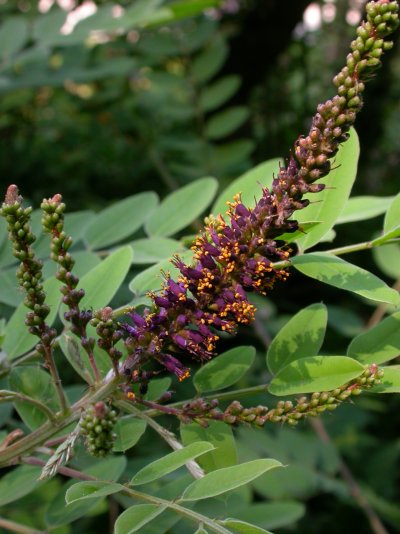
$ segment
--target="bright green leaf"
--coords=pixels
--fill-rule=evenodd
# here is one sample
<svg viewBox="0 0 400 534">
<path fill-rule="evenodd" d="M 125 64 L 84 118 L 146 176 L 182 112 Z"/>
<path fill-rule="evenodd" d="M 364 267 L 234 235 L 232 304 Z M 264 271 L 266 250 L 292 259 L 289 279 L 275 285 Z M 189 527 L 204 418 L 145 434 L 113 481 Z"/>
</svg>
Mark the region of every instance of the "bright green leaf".
<svg viewBox="0 0 400 534">
<path fill-rule="evenodd" d="M 188 226 L 192 222 L 204 211 L 211 202 L 215 195 L 218 185 L 217 181 L 213 178 L 202 178 L 181 188 L 167 196 L 161 203 L 159 207 L 152 213 L 145 226 L 147 233 L 152 236 L 169 236 Z"/>
<path fill-rule="evenodd" d="M 400 218 L 400 192 L 394 199 L 389 207 L 385 217 L 384 224 L 384 233 L 386 234 L 393 230 L 399 226 Z"/>
<path fill-rule="evenodd" d="M 308 356 L 318 354 L 324 339 L 327 323 L 327 312 L 326 307 L 322 304 L 312 304 L 299 312 L 286 323 L 273 340 L 268 349 L 267 356 L 267 363 L 271 372 L 275 374 L 288 364 L 295 360 Z"/>
<path fill-rule="evenodd" d="M 124 452 L 134 446 L 140 439 L 146 429 L 146 422 L 133 416 L 128 416 L 130 415 L 119 418 L 113 430 L 116 435 L 116 437 L 113 448 L 113 452 Z"/>
<path fill-rule="evenodd" d="M 241 126 L 248 118 L 250 113 L 247 107 L 241 106 L 234 107 L 231 107 L 211 116 L 206 125 L 205 134 L 208 139 L 214 140 L 218 140 L 231 134 Z"/>
<path fill-rule="evenodd" d="M 215 82 L 205 87 L 200 96 L 199 104 L 204 112 L 209 112 L 221 106 L 235 94 L 239 87 L 241 82 L 239 76 L 235 75 L 230 75 L 219 79 Z"/>
<path fill-rule="evenodd" d="M 400 353 L 400 311 L 399 311 L 386 318 L 375 326 L 357 336 L 350 344 L 347 352 L 348 356 L 357 360 L 364 364 L 380 364 L 397 357 Z"/>
<path fill-rule="evenodd" d="M 12 369 L 9 375 L 9 381 L 10 389 L 36 399 L 40 401 L 55 412 L 59 410 L 58 398 L 54 384 L 49 373 L 37 366 L 20 366 Z M 21 418 L 28 427 L 33 430 L 48 420 L 45 414 L 36 407 L 27 402 L 15 401 L 15 406 Z"/>
<path fill-rule="evenodd" d="M 281 396 L 302 393 L 310 393 L 320 391 L 329 391 L 334 389 L 357 377 L 363 373 L 364 367 L 361 363 L 351 358 L 343 356 L 314 356 L 300 359 L 292 362 L 278 372 L 271 382 L 268 389 L 271 394 Z"/>
<path fill-rule="evenodd" d="M 215 448 L 198 459 L 197 461 L 205 471 L 213 471 L 220 468 L 235 465 L 237 461 L 236 445 L 231 428 L 224 423 L 217 421 L 210 421 L 209 426 L 205 428 L 195 423 L 185 424 L 181 424 L 181 438 L 184 445 L 188 445 L 200 441 L 205 441 L 211 443 Z"/>
<path fill-rule="evenodd" d="M 358 196 L 360 197 L 353 197 L 348 200 L 343 209 L 339 218 L 337 219 L 335 224 L 340 224 L 359 221 L 373 218 L 380 215 L 385 212 L 392 201 L 394 197 Z"/>
<path fill-rule="evenodd" d="M 394 365 L 392 366 L 380 368 L 384 371 L 384 375 L 382 379 L 380 384 L 374 386 L 372 390 L 375 393 L 400 393 L 400 365 Z"/>
<path fill-rule="evenodd" d="M 390 240 L 397 238 L 400 236 L 400 225 L 398 225 L 391 230 L 387 232 L 376 238 L 371 242 L 372 246 L 376 247 L 381 245 L 385 243 Z"/>
<path fill-rule="evenodd" d="M 291 525 L 305 515 L 305 507 L 303 503 L 292 501 L 286 501 L 280 500 L 273 502 L 257 502 L 247 507 L 242 510 L 238 510 L 235 514 L 237 518 L 243 521 L 248 521 L 256 524 L 261 527 L 271 529 L 285 527 Z M 279 470 L 266 476 L 268 477 L 282 474 L 283 470 Z M 257 484 L 262 483 L 262 478 L 257 480 Z M 289 468 L 284 470 L 286 476 Z M 295 449 L 295 445 L 291 445 Z"/>
<path fill-rule="evenodd" d="M 59 345 L 68 361 L 76 372 L 78 374 L 88 383 L 95 378 L 87 353 L 82 347 L 78 337 L 71 333 L 63 333 L 59 339 Z M 101 375 L 105 376 L 111 367 L 111 362 L 109 356 L 101 349 L 96 344 L 93 351 L 96 363 Z M 90 330 L 93 327 L 89 327 Z"/>
<path fill-rule="evenodd" d="M 181 501 L 194 501 L 213 497 L 237 488 L 248 483 L 271 469 L 282 466 L 282 464 L 276 460 L 272 459 L 259 459 L 237 465 L 220 469 L 207 474 L 202 478 L 195 481 L 187 487 L 182 496 Z"/>
<path fill-rule="evenodd" d="M 186 464 L 186 463 L 215 448 L 210 442 L 198 442 L 192 443 L 181 449 L 176 450 L 153 462 L 147 465 L 138 472 L 132 479 L 130 483 L 132 485 L 139 485 L 148 483 L 158 479 L 172 472 Z"/>
<path fill-rule="evenodd" d="M 55 527 L 61 525 L 68 525 L 77 519 L 88 514 L 104 497 L 99 497 L 87 500 L 80 500 L 67 505 L 65 501 L 65 495 L 67 490 L 75 484 L 75 480 L 71 480 L 62 486 L 60 490 L 49 504 L 46 511 L 45 516 L 46 524 L 50 527 Z M 122 474 L 126 470 L 127 461 L 125 456 L 116 456 L 103 459 L 90 467 L 82 471 L 86 474 L 112 482 L 117 481 Z"/>
<path fill-rule="evenodd" d="M 162 288 L 165 282 L 162 272 L 169 272 L 172 278 L 174 278 L 179 274 L 179 270 L 172 264 L 170 259 L 166 259 L 144 270 L 134 277 L 129 284 L 129 289 L 137 296 L 144 295 L 149 291 L 156 291 Z M 189 262 L 193 256 L 193 252 L 189 251 L 179 256 L 185 262 Z"/>
<path fill-rule="evenodd" d="M 311 203 L 306 209 L 296 212 L 296 219 L 300 222 L 308 220 L 322 221 L 320 225 L 310 230 L 308 234 L 300 238 L 297 243 L 302 251 L 306 250 L 318 243 L 333 226 L 340 215 L 349 197 L 354 180 L 356 176 L 359 153 L 359 145 L 358 136 L 353 128 L 349 140 L 341 146 L 335 159 L 334 168 L 322 182 L 328 186 L 323 191 L 317 194 L 307 194 L 304 198 L 309 199 Z"/>
<path fill-rule="evenodd" d="M 157 263 L 165 259 L 169 259 L 176 253 L 184 253 L 187 249 L 179 241 L 168 238 L 160 237 L 154 237 L 150 238 L 145 238 L 136 240 L 129 243 L 132 248 L 134 253 L 133 260 L 133 264 L 150 264 Z"/>
<path fill-rule="evenodd" d="M 0 480 L 0 506 L 3 506 L 11 502 L 18 500 L 28 494 L 41 484 L 39 478 L 42 468 L 35 466 L 22 465 L 22 466 L 17 467 L 5 474 Z"/>
<path fill-rule="evenodd" d="M 219 524 L 223 526 L 233 530 L 233 532 L 240 534 L 272 534 L 272 533 L 262 528 L 240 520 L 232 518 L 227 519 L 222 521 L 218 521 Z"/>
<path fill-rule="evenodd" d="M 162 395 L 171 387 L 172 379 L 168 376 L 158 379 L 156 378 L 150 381 L 147 392 L 144 399 L 151 401 L 155 401 L 159 400 Z"/>
<path fill-rule="evenodd" d="M 376 263 L 380 270 L 386 275 L 396 280 L 400 277 L 400 247 L 398 243 L 391 243 L 371 249 Z"/>
<path fill-rule="evenodd" d="M 194 377 L 194 384 L 198 392 L 202 393 L 206 391 L 215 391 L 226 388 L 237 382 L 247 371 L 251 366 L 255 357 L 255 351 L 254 347 L 248 346 L 239 346 L 224 353 L 213 359 L 200 368 Z"/>
<path fill-rule="evenodd" d="M 347 262 L 340 258 L 324 253 L 316 253 L 312 254 L 306 254 L 294 257 L 291 261 L 297 270 L 310 277 L 332 286 L 358 294 L 373 301 L 382 302 L 398 305 L 400 301 L 398 292 L 388 287 L 384 282 L 374 275 L 359 267 Z"/>
<path fill-rule="evenodd" d="M 264 162 L 258 165 L 235 180 L 219 195 L 212 208 L 211 211 L 215 216 L 219 214 L 224 215 L 227 210 L 227 202 L 231 202 L 236 194 L 241 193 L 242 201 L 245 205 L 250 207 L 254 206 L 254 198 L 259 199 L 262 195 L 262 187 L 272 182 L 273 173 L 276 173 L 279 168 L 280 159 L 276 158 Z"/>
<path fill-rule="evenodd" d="M 113 483 L 100 481 L 85 481 L 76 483 L 67 490 L 65 498 L 67 504 L 86 499 L 90 499 L 107 496 L 125 489 L 123 485 L 117 483 Z"/>
<path fill-rule="evenodd" d="M 151 215 L 158 203 L 158 198 L 156 194 L 152 192 L 146 192 L 131 196 L 113 204 L 96 215 L 85 230 L 84 237 L 89 246 L 94 249 L 104 248 L 110 245 L 117 243 L 133 234 Z"/>
<path fill-rule="evenodd" d="M 88 308 L 99 309 L 107 305 L 111 300 L 122 283 L 129 270 L 131 264 L 133 253 L 130 246 L 126 246 L 117 250 L 111 254 L 97 266 L 85 275 L 80 281 L 78 288 L 84 288 L 86 294 L 80 302 L 80 309 Z"/>
<path fill-rule="evenodd" d="M 139 504 L 131 507 L 124 511 L 116 520 L 114 534 L 129 534 L 136 532 L 159 515 L 167 508 L 164 506 L 153 504 Z"/>
<path fill-rule="evenodd" d="M 38 343 L 39 339 L 35 336 L 29 333 L 26 327 L 23 327 L 26 315 L 29 311 L 22 302 L 17 308 L 7 324 L 5 339 L 2 348 L 7 353 L 9 358 L 13 359 L 27 352 L 31 349 Z M 54 277 L 45 281 L 43 285 L 46 296 L 46 303 L 50 308 L 50 312 L 46 319 L 46 323 L 51 326 L 56 318 L 61 294 L 59 290 L 60 284 Z"/>
</svg>

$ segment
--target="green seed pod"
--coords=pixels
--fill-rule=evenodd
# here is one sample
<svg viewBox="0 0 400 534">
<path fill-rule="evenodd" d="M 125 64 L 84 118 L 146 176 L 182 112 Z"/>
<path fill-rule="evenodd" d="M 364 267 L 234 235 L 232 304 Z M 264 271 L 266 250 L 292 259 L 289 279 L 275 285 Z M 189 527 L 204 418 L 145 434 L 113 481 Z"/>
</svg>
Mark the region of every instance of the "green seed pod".
<svg viewBox="0 0 400 534">
<path fill-rule="evenodd" d="M 113 444 L 116 438 L 116 434 L 112 431 L 118 416 L 115 411 L 110 409 L 108 405 L 101 401 L 88 407 L 82 415 L 81 422 L 81 428 L 80 433 L 85 438 L 85 442 L 88 452 L 94 456 L 100 457 L 104 457 L 112 450 Z"/>
</svg>

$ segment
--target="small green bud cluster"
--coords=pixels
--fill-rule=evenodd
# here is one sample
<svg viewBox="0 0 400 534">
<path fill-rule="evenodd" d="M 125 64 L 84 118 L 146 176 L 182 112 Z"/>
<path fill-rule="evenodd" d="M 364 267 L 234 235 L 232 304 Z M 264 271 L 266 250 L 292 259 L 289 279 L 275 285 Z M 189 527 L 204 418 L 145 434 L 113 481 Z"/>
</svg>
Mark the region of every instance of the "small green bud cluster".
<svg viewBox="0 0 400 534">
<path fill-rule="evenodd" d="M 36 238 L 32 232 L 30 225 L 30 216 L 32 211 L 31 207 L 24 208 L 22 205 L 22 197 L 19 195 L 17 186 L 11 184 L 7 191 L 5 199 L 0 211 L 0 214 L 5 217 L 8 224 L 9 238 L 13 245 L 13 254 L 21 262 L 16 274 L 20 286 L 25 291 L 26 297 L 24 301 L 25 306 L 31 310 L 26 316 L 26 324 L 29 328 L 29 332 L 39 337 L 45 336 L 44 344 L 49 346 L 56 335 L 54 329 L 46 328 L 45 320 L 50 311 L 49 307 L 45 303 L 46 296 L 43 290 L 42 277 L 42 262 L 36 258 L 32 246 Z M 38 350 L 43 350 L 42 344 L 38 348 Z"/>
<path fill-rule="evenodd" d="M 101 401 L 95 404 L 88 407 L 82 415 L 80 425 L 81 426 L 80 433 L 85 439 L 85 444 L 88 451 L 91 455 L 98 457 L 103 457 L 110 453 L 117 435 L 112 431 L 117 420 L 117 413 L 113 410 L 108 405 Z"/>
<path fill-rule="evenodd" d="M 60 194 L 56 194 L 50 199 L 44 199 L 41 206 L 43 212 L 42 223 L 44 230 L 51 234 L 51 259 L 57 263 L 59 267 L 56 277 L 63 284 L 60 290 L 63 295 L 62 302 L 68 306 L 68 310 L 64 314 L 65 319 L 71 323 L 71 331 L 79 337 L 81 342 L 82 347 L 86 350 L 97 381 L 101 378 L 94 360 L 93 351 L 95 341 L 92 337 L 87 337 L 86 327 L 92 318 L 92 312 L 89 310 L 81 310 L 79 304 L 86 292 L 82 289 L 77 289 L 79 278 L 71 272 L 75 263 L 71 255 L 68 251 L 72 244 L 72 239 L 64 232 L 64 212 L 66 207 Z"/>
<path fill-rule="evenodd" d="M 111 307 L 105 307 L 96 312 L 91 322 L 92 325 L 96 327 L 96 331 L 99 337 L 97 343 L 100 348 L 107 352 L 111 359 L 116 373 L 117 375 L 119 373 L 118 366 L 118 362 L 122 355 L 122 352 L 118 350 L 115 346 L 123 337 L 123 333 L 118 324 L 114 319 L 112 315 L 113 311 Z"/>
<path fill-rule="evenodd" d="M 397 1 L 380 0 L 369 2 L 366 7 L 367 19 L 357 28 L 357 37 L 351 44 L 351 52 L 348 54 L 345 67 L 333 79 L 334 84 L 337 88 L 337 94 L 333 98 L 318 106 L 316 115 L 314 116 L 309 134 L 298 139 L 295 146 L 295 155 L 300 167 L 299 173 L 306 182 L 312 182 L 328 174 L 330 169 L 330 159 L 338 152 L 339 144 L 347 140 L 350 127 L 354 124 L 356 117 L 362 106 L 362 94 L 365 88 L 365 83 L 381 65 L 381 56 L 394 45 L 391 41 L 384 41 L 385 38 L 396 30 L 399 24 L 398 5 Z"/>
<path fill-rule="evenodd" d="M 299 398 L 294 402 L 287 400 L 278 402 L 276 407 L 270 410 L 265 406 L 260 406 L 248 408 L 244 408 L 238 401 L 234 401 L 228 406 L 223 415 L 223 421 L 229 424 L 233 424 L 241 422 L 250 423 L 260 427 L 267 422 L 282 423 L 287 423 L 291 425 L 296 425 L 298 421 L 307 417 L 315 417 L 326 411 L 334 410 L 344 401 L 351 397 L 361 394 L 363 390 L 370 389 L 375 385 L 379 384 L 383 375 L 383 371 L 374 364 L 366 368 L 361 375 L 349 383 L 328 392 L 316 392 L 312 394 L 310 398 L 304 396 Z"/>
</svg>

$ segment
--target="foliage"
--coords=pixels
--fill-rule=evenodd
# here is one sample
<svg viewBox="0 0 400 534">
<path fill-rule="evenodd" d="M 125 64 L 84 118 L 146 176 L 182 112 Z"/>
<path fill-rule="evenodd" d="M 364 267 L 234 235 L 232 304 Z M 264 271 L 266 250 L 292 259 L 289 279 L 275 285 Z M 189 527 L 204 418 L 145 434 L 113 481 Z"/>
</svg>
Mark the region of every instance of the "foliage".
<svg viewBox="0 0 400 534">
<path fill-rule="evenodd" d="M 324 521 L 313 508 L 312 497 L 326 493 L 332 514 L 358 505 L 367 518 L 400 530 L 393 468 L 399 452 L 396 442 L 377 447 L 363 472 L 362 498 L 354 498 L 354 480 L 344 477 L 343 453 L 365 465 L 364 453 L 379 439 L 367 435 L 366 426 L 386 406 L 376 394 L 400 392 L 400 371 L 395 361 L 399 353 L 399 293 L 384 281 L 400 276 L 393 261 L 398 255 L 400 197 L 349 197 L 357 172 L 359 145 L 355 129 L 340 147 L 333 171 L 297 153 L 296 175 L 292 175 L 293 157 L 284 168 L 275 157 L 247 171 L 250 142 L 224 140 L 247 119 L 248 110 L 236 107 L 218 110 L 240 87 L 236 76 L 223 76 L 206 86 L 225 61 L 226 42 L 216 23 L 204 18 L 185 20 L 216 2 L 190 0 L 175 2 L 135 2 L 120 19 L 110 18 L 107 4 L 66 38 L 47 29 L 62 19 L 57 9 L 28 23 L 24 14 L 8 20 L 0 29 L 4 41 L 3 104 L 23 85 L 28 106 L 35 85 L 61 86 L 68 76 L 63 69 L 78 68 L 74 56 L 82 57 L 82 71 L 71 74 L 76 90 L 92 89 L 91 105 L 100 110 L 109 91 L 114 116 L 129 128 L 138 127 L 129 157 L 150 160 L 174 189 L 160 201 L 155 191 L 140 191 L 95 212 L 91 208 L 66 214 L 60 194 L 42 202 L 41 211 L 25 208 L 14 185 L 9 188 L 2 211 L 8 223 L 0 222 L 0 299 L 2 306 L 0 377 L 0 465 L 5 468 L 0 484 L 0 504 L 5 519 L 54 532 L 99 532 L 107 512 L 117 534 L 186 532 L 258 533 L 302 526 L 305 516 L 307 533 L 317 515 L 317 529 Z M 217 356 L 213 345 L 205 354 L 190 322 L 168 341 L 167 355 L 152 345 L 158 325 L 186 293 L 173 280 L 195 284 L 194 258 L 216 257 L 217 240 L 211 241 L 213 227 L 228 239 L 230 223 L 241 240 L 250 221 L 259 216 L 270 195 L 276 195 L 270 209 L 287 209 L 279 224 L 271 216 L 264 231 L 274 262 L 263 278 L 250 271 L 259 253 L 238 268 L 219 259 L 228 284 L 246 269 L 256 288 L 277 279 L 275 291 L 291 302 L 289 314 L 278 316 L 275 306 L 261 294 L 235 295 L 235 301 L 258 308 L 256 319 L 224 309 L 211 334 L 220 337 Z M 379 234 L 363 234 L 363 242 L 343 246 L 335 240 L 343 225 L 364 223 L 385 213 Z M 130 96 L 119 103 L 120 88 L 108 69 L 129 69 L 138 65 Z M 197 308 L 182 308 L 192 321 L 204 310 L 202 289 L 190 287 Z M 364 268 L 363 257 L 344 261 L 343 255 L 373 249 L 374 272 Z M 102 29 L 110 39 L 89 49 L 84 45 L 91 29 Z M 308 427 L 301 421 L 338 409 L 330 419 L 323 417 L 336 442 L 335 447 L 319 418 Z M 310 304 L 295 302 L 295 285 L 308 287 Z M 134 30 L 142 33 L 137 48 L 124 37 Z M 313 189 L 317 169 L 330 187 Z M 285 197 L 273 172 L 292 185 Z M 57 54 L 72 61 L 48 69 Z M 297 203 L 309 198 L 320 200 L 301 210 Z M 192 236 L 202 226 L 198 218 L 206 214 L 205 227 L 199 237 Z M 324 304 L 313 298 L 317 287 L 322 287 Z M 216 296 L 211 292 L 211 309 L 221 311 Z M 242 324 L 235 345 L 228 333 L 236 333 L 238 323 Z M 290 277 L 286 294 L 282 283 L 290 267 Z M 121 64 L 104 60 L 120 53 Z M 90 163 L 103 166 L 89 150 Z M 10 253 L 7 230 L 18 261 Z M 208 337 L 199 320 L 196 332 Z M 109 458 L 91 458 L 89 451 L 100 457 L 113 450 Z M 92 147 L 105 147 L 96 135 Z M 231 201 L 229 216 L 224 213 L 225 201 Z M 362 322 L 375 307 L 367 328 Z M 226 178 L 246 171 L 227 185 Z M 222 185 L 209 175 L 223 176 Z M 231 198 L 242 190 L 242 201 Z M 289 425 L 273 428 L 272 422 Z"/>
</svg>

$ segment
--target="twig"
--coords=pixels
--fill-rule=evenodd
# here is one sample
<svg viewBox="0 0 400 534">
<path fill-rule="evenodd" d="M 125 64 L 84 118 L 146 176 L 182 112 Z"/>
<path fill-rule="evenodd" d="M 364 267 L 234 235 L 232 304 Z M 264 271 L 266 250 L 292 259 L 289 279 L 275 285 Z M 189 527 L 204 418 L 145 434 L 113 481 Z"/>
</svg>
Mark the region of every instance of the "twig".
<svg viewBox="0 0 400 534">
<path fill-rule="evenodd" d="M 379 518 L 362 492 L 350 469 L 341 456 L 339 456 L 339 468 L 341 476 L 347 485 L 352 495 L 368 520 L 372 531 L 376 534 L 389 534 Z M 311 419 L 310 423 L 320 440 L 324 443 L 334 445 L 331 438 L 326 429 L 323 423 L 320 419 Z"/>
<path fill-rule="evenodd" d="M 46 534 L 47 531 L 44 531 L 31 528 L 13 521 L 3 518 L 0 517 L 0 527 L 1 527 L 7 530 L 21 534 Z"/>
<path fill-rule="evenodd" d="M 98 480 L 97 478 L 86 474 L 74 469 L 66 467 L 60 467 L 58 470 L 59 473 L 69 477 L 85 481 L 93 481 Z M 34 457 L 24 457 L 20 460 L 24 463 L 29 465 L 44 466 L 46 465 L 46 462 L 38 458 Z"/>
</svg>

